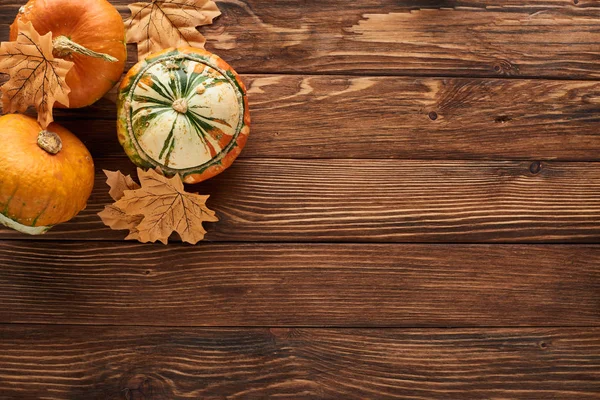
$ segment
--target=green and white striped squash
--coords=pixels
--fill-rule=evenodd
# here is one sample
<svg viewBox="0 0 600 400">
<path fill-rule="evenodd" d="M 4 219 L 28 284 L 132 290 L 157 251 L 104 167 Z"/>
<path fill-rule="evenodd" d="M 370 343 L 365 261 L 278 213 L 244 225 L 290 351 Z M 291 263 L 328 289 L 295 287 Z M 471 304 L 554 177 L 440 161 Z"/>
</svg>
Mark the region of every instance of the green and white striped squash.
<svg viewBox="0 0 600 400">
<path fill-rule="evenodd" d="M 131 160 L 141 168 L 159 168 L 168 176 L 179 174 L 186 183 L 197 183 L 215 176 L 230 166 L 244 148 L 250 129 L 250 118 L 245 86 L 235 71 L 219 57 L 205 50 L 188 47 L 175 49 L 171 48 L 149 56 L 134 66 L 125 77 L 120 87 L 117 105 L 118 109 L 118 135 L 120 143 Z"/>
</svg>

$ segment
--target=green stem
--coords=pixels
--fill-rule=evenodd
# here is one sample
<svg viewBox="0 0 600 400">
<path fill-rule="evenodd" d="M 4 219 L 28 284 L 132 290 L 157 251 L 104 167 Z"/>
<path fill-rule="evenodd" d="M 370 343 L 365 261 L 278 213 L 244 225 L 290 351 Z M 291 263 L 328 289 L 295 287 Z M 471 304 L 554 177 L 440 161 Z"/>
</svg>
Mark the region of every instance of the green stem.
<svg viewBox="0 0 600 400">
<path fill-rule="evenodd" d="M 86 48 L 74 42 L 65 36 L 59 36 L 53 40 L 54 55 L 60 57 L 64 57 L 69 55 L 72 53 L 76 53 L 96 58 L 99 58 L 109 62 L 117 62 L 118 59 L 107 54 L 101 53 L 96 52 Z"/>
</svg>

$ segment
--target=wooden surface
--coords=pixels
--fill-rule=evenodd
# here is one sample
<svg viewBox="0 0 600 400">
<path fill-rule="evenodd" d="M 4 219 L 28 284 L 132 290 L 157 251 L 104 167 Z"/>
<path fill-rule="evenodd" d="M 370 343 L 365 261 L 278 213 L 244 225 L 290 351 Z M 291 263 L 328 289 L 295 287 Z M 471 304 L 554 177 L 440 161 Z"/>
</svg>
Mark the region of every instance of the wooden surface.
<svg viewBox="0 0 600 400">
<path fill-rule="evenodd" d="M 280 158 L 426 159 L 455 160 L 489 159 L 494 160 L 517 160 L 530 159 L 580 161 L 600 161 L 600 137 L 597 133 L 600 119 L 600 82 L 570 81 L 491 79 L 376 77 L 285 75 L 244 75 L 243 79 L 248 87 L 252 106 L 253 140 L 249 141 L 240 157 L 245 158 L 275 157 Z M 118 142 L 106 137 L 114 128 L 115 103 L 103 100 L 86 110 L 57 110 L 57 118 L 72 130 L 77 130 L 85 120 L 90 130 L 82 137 L 96 156 L 119 156 L 124 153 Z"/>
<path fill-rule="evenodd" d="M 600 238 L 600 163 L 484 161 L 366 160 L 312 160 L 264 159 L 240 159 L 232 168 L 213 180 L 196 186 L 193 190 L 212 195 L 207 204 L 219 214 L 219 223 L 207 224 L 207 240 L 216 241 L 305 242 L 526 242 L 598 242 Z M 103 225 L 97 214 L 110 200 L 102 169 L 116 170 L 134 174 L 135 168 L 126 157 L 96 159 L 97 173 L 96 188 L 86 210 L 70 223 L 58 226 L 37 240 L 122 240 L 126 235 L 125 231 L 112 231 Z M 0 238 L 23 239 L 22 235 L 14 231 L 0 230 Z"/>
<path fill-rule="evenodd" d="M 296 0 L 226 0 L 218 2 L 223 14 L 212 26 L 200 29 L 209 39 L 208 49 L 221 55 L 242 73 L 337 73 L 427 76 L 465 76 L 540 77 L 574 79 L 592 79 L 600 77 L 598 38 L 600 34 L 600 17 L 596 0 L 510 0 L 501 2 L 490 0 L 364 0 L 352 2 L 345 0 Z M 0 0 L 3 11 L 0 33 L 5 35 L 20 5 L 11 0 Z M 128 15 L 127 0 L 112 0 L 123 15 Z"/>
<path fill-rule="evenodd" d="M 312 399 L 319 398 L 338 399 L 393 398 L 416 399 L 445 398 L 559 398 L 598 399 L 600 329 L 569 329 L 525 328 L 516 333 L 513 329 L 322 329 L 273 328 L 227 329 L 123 327 L 89 327 L 20 325 L 3 327 L 0 334 L 0 391 L 5 398 L 22 398 L 24 392 L 32 398 L 109 400 L 118 399 Z"/>
<path fill-rule="evenodd" d="M 96 214 L 110 201 L 101 168 L 136 173 L 116 141 L 114 104 L 105 99 L 84 110 L 59 110 L 57 120 L 80 136 L 95 157 L 96 187 L 85 212 L 41 237 L 28 237 L 0 228 L 0 399 L 102 400 L 245 399 L 600 399 L 600 6 L 596 0 L 509 0 L 505 1 L 385 0 L 342 1 L 226 0 L 218 2 L 223 14 L 212 26 L 200 28 L 209 38 L 207 48 L 219 54 L 241 73 L 249 89 L 253 125 L 249 144 L 231 170 L 191 189 L 211 196 L 209 203 L 222 221 L 208 225 L 207 241 L 197 245 L 145 245 L 123 241 L 125 233 L 105 228 Z M 0 0 L 0 34 L 3 41 L 21 2 Z M 126 1 L 112 1 L 125 17 Z M 135 62 L 135 46 L 131 46 L 129 66 Z"/>
<path fill-rule="evenodd" d="M 171 326 L 354 326 L 369 327 L 462 326 L 594 326 L 599 324 L 600 284 L 600 246 L 488 245 L 307 244 L 203 244 L 195 247 L 178 244 L 166 246 L 116 242 L 66 243 L 59 246 L 51 242 L 37 243 L 35 249 L 25 240 L 0 243 L 0 321 L 13 323 L 134 325 Z"/>
</svg>

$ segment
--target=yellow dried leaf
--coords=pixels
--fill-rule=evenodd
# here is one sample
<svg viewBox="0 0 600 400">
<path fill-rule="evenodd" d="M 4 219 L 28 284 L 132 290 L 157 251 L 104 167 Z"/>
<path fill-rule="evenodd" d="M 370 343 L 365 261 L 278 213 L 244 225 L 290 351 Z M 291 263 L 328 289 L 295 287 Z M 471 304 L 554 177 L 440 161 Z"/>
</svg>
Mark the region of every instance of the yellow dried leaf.
<svg viewBox="0 0 600 400">
<path fill-rule="evenodd" d="M 66 76 L 75 63 L 53 57 L 52 32 L 41 37 L 30 22 L 26 23 L 19 21 L 19 32 L 16 42 L 3 42 L 0 46 L 0 72 L 9 74 L 10 80 L 1 87 L 2 93 L 3 112 L 25 112 L 29 106 L 37 107 L 38 121 L 44 129 L 53 121 L 52 109 L 56 101 L 68 106 L 70 89 L 66 83 Z"/>
<path fill-rule="evenodd" d="M 214 18 L 221 14 L 215 2 L 208 0 L 154 0 L 147 2 L 139 2 L 128 5 L 132 15 L 125 23 L 127 31 L 126 35 L 127 43 L 138 43 L 138 56 L 140 60 L 150 54 L 167 48 L 187 46 L 199 48 L 203 48 L 206 41 L 203 35 L 199 33 L 196 27 L 211 24 Z"/>
</svg>

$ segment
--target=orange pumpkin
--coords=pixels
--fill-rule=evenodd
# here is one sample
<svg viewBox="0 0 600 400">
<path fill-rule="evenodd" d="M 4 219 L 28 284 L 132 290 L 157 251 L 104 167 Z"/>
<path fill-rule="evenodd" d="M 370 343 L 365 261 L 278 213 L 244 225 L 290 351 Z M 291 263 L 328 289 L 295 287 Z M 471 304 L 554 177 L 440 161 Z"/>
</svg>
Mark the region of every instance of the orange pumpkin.
<svg viewBox="0 0 600 400">
<path fill-rule="evenodd" d="M 107 0 L 31 0 L 22 7 L 10 29 L 10 40 L 16 40 L 18 33 L 18 21 L 31 22 L 38 33 L 42 35 L 52 31 L 55 56 L 76 63 L 66 77 L 66 82 L 71 90 L 69 97 L 69 108 L 84 107 L 94 103 L 110 90 L 119 80 L 122 74 L 127 56 L 125 38 L 125 30 L 122 18 L 116 9 Z"/>
<path fill-rule="evenodd" d="M 24 233 L 33 234 L 43 234 L 54 225 L 70 220 L 84 208 L 91 193 L 94 182 L 94 168 L 92 158 L 88 150 L 78 138 L 66 129 L 55 123 L 43 130 L 36 120 L 30 117 L 18 114 L 9 114 L 0 117 L 0 183 L 0 223 Z"/>
</svg>

